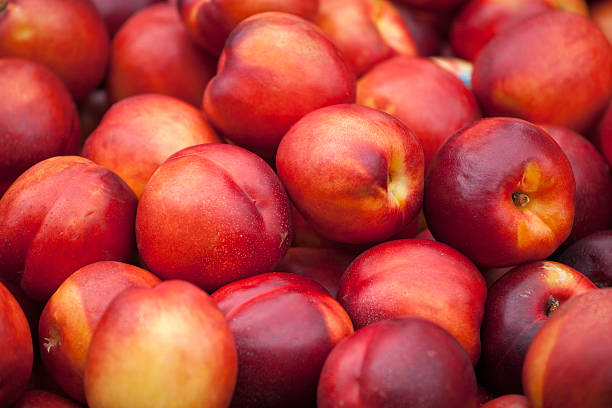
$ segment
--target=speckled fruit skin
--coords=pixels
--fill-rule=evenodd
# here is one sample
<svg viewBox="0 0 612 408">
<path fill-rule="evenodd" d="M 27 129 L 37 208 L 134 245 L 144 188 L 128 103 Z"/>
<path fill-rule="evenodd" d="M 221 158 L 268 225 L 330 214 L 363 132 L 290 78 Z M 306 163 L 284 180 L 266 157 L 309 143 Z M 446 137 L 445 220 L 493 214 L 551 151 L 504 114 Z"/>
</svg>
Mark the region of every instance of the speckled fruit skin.
<svg viewBox="0 0 612 408">
<path fill-rule="evenodd" d="M 45 390 L 33 389 L 25 392 L 15 404 L 13 408 L 79 408 L 82 406 L 75 403 L 70 400 Z"/>
<path fill-rule="evenodd" d="M 355 257 L 353 254 L 337 249 L 323 248 L 291 247 L 287 252 L 285 256 L 274 269 L 276 271 L 293 273 L 313 279 L 327 290 L 332 297 L 336 298 L 340 282 L 340 278 L 346 269 Z"/>
<path fill-rule="evenodd" d="M 468 60 L 473 61 L 484 46 L 498 34 L 527 19 L 541 13 L 558 9 L 576 13 L 588 17 L 588 8 L 584 0 L 471 0 L 466 3 L 453 21 L 450 33 L 450 39 L 453 51 L 460 57 Z"/>
<path fill-rule="evenodd" d="M 569 244 L 590 234 L 607 228 L 612 225 L 612 177 L 609 166 L 593 144 L 579 134 L 567 128 L 548 125 L 540 125 L 559 145 L 569 160 L 573 171 L 576 187 L 574 223 L 570 235 L 563 245 Z"/>
<path fill-rule="evenodd" d="M 557 302 L 561 305 L 571 297 L 597 288 L 591 281 L 579 272 L 565 265 L 549 261 L 538 261 L 520 266 L 507 273 L 490 288 L 487 299 L 484 319 L 481 331 L 482 345 L 482 353 L 478 369 L 479 377 L 490 390 L 497 394 L 522 393 L 521 377 L 523 362 L 530 344 L 540 328 L 556 310 Z"/>
<path fill-rule="evenodd" d="M 581 15 L 560 11 L 551 11 L 533 17 L 499 34 L 484 47 L 475 61 L 472 82 L 473 90 L 481 106 L 488 116 L 515 116 L 532 122 L 545 123 L 567 127 L 580 132 L 589 130 L 604 111 L 612 95 L 612 46 L 594 23 Z M 559 55 L 563 55 L 563 59 L 559 61 Z"/>
<path fill-rule="evenodd" d="M 2 357 L 0 361 L 0 406 L 8 406 L 18 398 L 25 388 L 29 380 L 33 364 L 33 351 L 32 338 L 27 319 L 17 301 L 4 285 L 0 282 L 0 350 L 2 350 Z"/>
<path fill-rule="evenodd" d="M 204 144 L 181 150 L 166 160 L 153 175 L 144 190 L 139 203 L 136 221 L 136 235 L 139 252 L 146 266 L 154 273 L 164 279 L 185 279 L 210 292 L 230 282 L 250 276 L 270 271 L 286 253 L 293 235 L 288 198 L 280 181 L 271 168 L 258 156 L 240 147 L 223 144 Z"/>
<path fill-rule="evenodd" d="M 0 200 L 0 241 L 6 244 L 0 246 L 0 272 L 5 278 L 18 282 L 28 295 L 37 301 L 46 301 L 67 277 L 81 267 L 96 261 L 108 260 L 125 261 L 132 257 L 134 250 L 134 221 L 136 213 L 137 199 L 133 192 L 115 173 L 84 158 L 75 156 L 60 156 L 44 160 L 29 169 L 19 177 Z"/>
<path fill-rule="evenodd" d="M 325 364 L 319 381 L 317 401 L 319 408 L 369 408 L 388 407 L 441 408 L 445 407 L 464 408 L 477 408 L 476 396 L 477 392 L 476 377 L 470 360 L 465 352 L 453 337 L 439 326 L 425 319 L 410 317 L 403 317 L 378 322 L 360 330 L 336 347 L 330 354 Z"/>
<path fill-rule="evenodd" d="M 18 57 L 33 60 L 50 68 L 66 85 L 76 100 L 84 99 L 102 80 L 105 73 L 109 50 L 109 39 L 104 22 L 93 4 L 87 0 L 9 0 L 5 9 L 0 14 L 0 57 Z"/>
<path fill-rule="evenodd" d="M 564 250 L 557 260 L 578 270 L 592 281 L 599 287 L 612 287 L 612 230 L 609 229 L 591 234 L 575 242 Z"/>
<path fill-rule="evenodd" d="M 220 59 L 217 75 L 211 80 L 205 91 L 203 105 L 207 117 L 213 125 L 229 139 L 239 145 L 269 157 L 273 156 L 281 139 L 291 126 L 306 114 L 321 107 L 342 103 L 352 103 L 355 99 L 355 77 L 336 48 L 322 31 L 311 23 L 297 16 L 276 12 L 265 12 L 250 17 L 238 25 L 228 39 Z"/>
<path fill-rule="evenodd" d="M 91 341 L 85 373 L 85 389 L 88 405 L 92 408 L 129 408 L 149 406 L 153 400 L 160 406 L 168 408 L 199 407 L 221 408 L 229 406 L 236 381 L 237 365 L 237 354 L 232 334 L 224 317 L 211 297 L 195 286 L 185 281 L 171 280 L 163 282 L 152 288 L 129 288 L 122 292 L 111 302 L 101 319 Z"/>
<path fill-rule="evenodd" d="M 353 327 L 349 317 L 341 306 L 315 281 L 298 275 L 285 273 L 267 273 L 228 284 L 211 295 L 227 319 L 235 340 L 238 353 L 239 372 L 231 407 L 313 407 L 315 402 L 317 382 L 326 357 L 336 344 L 353 333 Z"/>
<path fill-rule="evenodd" d="M 114 35 L 128 18 L 133 14 L 141 9 L 146 7 L 154 3 L 160 2 L 165 0 L 92 0 L 102 17 L 106 26 L 110 37 L 114 36 Z"/>
<path fill-rule="evenodd" d="M 161 163 L 171 155 L 184 148 L 199 144 L 221 142 L 219 138 L 198 109 L 176 98 L 155 94 L 148 94 L 127 98 L 112 106 L 104 116 L 101 123 L 87 140 L 83 148 L 83 156 L 117 173 L 133 190 L 138 197 L 151 176 Z"/>
<path fill-rule="evenodd" d="M 208 82 L 215 75 L 216 58 L 202 52 L 189 36 L 175 7 L 165 3 L 150 6 L 138 12 L 127 20 L 112 41 L 107 87 L 111 102 L 116 102 L 122 99 L 139 94 L 156 93 L 172 96 L 185 101 L 197 107 L 201 106 L 203 93 Z"/>
<path fill-rule="evenodd" d="M 398 118 L 415 133 L 423 148 L 426 168 L 443 142 L 459 129 L 481 118 L 480 110 L 474 96 L 458 78 L 428 59 L 424 58 L 396 57 L 379 64 L 358 80 L 357 91 L 357 103 L 381 110 Z"/>
<path fill-rule="evenodd" d="M 409 29 L 399 12 L 391 2 L 386 0 L 320 0 L 319 15 L 316 23 L 329 37 L 341 52 L 348 64 L 356 75 L 360 76 L 378 63 L 396 55 L 417 56 L 418 51 Z"/>
<path fill-rule="evenodd" d="M 428 227 L 435 238 L 452 246 L 464 254 L 481 267 L 493 267 L 508 266 L 542 259 L 550 255 L 570 234 L 574 215 L 575 181 L 570 163 L 558 144 L 540 128 L 523 120 L 508 118 L 486 118 L 465 128 L 448 139 L 435 156 L 425 182 L 424 211 Z"/>
<path fill-rule="evenodd" d="M 523 372 L 523 386 L 532 408 L 606 408 L 612 406 L 612 377 L 610 373 L 610 357 L 612 353 L 612 344 L 609 340 L 612 336 L 612 288 L 590 291 L 569 300 L 544 324 L 534 339 L 526 357 Z"/>
<path fill-rule="evenodd" d="M 422 149 L 413 133 L 398 119 L 374 109 L 358 105 L 343 104 L 320 109 L 305 116 L 285 135 L 278 149 L 276 160 L 277 171 L 295 206 L 314 229 L 328 239 L 353 244 L 380 242 L 398 232 L 414 219 L 421 207 L 424 166 Z"/>
<path fill-rule="evenodd" d="M 258 13 L 274 11 L 293 14 L 312 21 L 316 20 L 320 0 L 251 0 L 247 1 L 239 0 L 177 0 L 177 5 L 184 23 L 194 41 L 211 54 L 218 55 L 222 52 L 224 45 L 232 30 L 243 20 Z"/>
<path fill-rule="evenodd" d="M 102 315 L 112 300 L 122 291 L 131 287 L 152 287 L 160 282 L 159 278 L 147 271 L 131 265 L 119 262 L 103 261 L 84 266 L 69 276 L 48 301 L 41 315 L 38 330 L 41 357 L 47 371 L 64 392 L 73 398 L 84 403 L 85 399 L 83 384 L 87 354 L 92 336 Z"/>
<path fill-rule="evenodd" d="M 361 254 L 347 269 L 341 279 L 338 300 L 348 313 L 356 329 L 361 328 L 380 320 L 404 316 L 415 316 L 428 319 L 439 325 L 453 335 L 467 352 L 473 364 L 477 363 L 480 353 L 480 327 L 483 317 L 487 290 L 484 279 L 474 264 L 463 255 L 447 245 L 435 241 L 415 239 L 406 239 L 387 242 L 376 246 Z"/>
<path fill-rule="evenodd" d="M 77 154 L 80 145 L 79 122 L 78 113 L 70 95 L 62 82 L 47 68 L 34 62 L 15 58 L 0 58 L 0 98 L 3 102 L 0 106 L 0 162 L 0 198 L 18 176 L 31 166 L 44 159 L 58 155 Z"/>
<path fill-rule="evenodd" d="M 529 402 L 525 396 L 516 394 L 509 394 L 494 399 L 489 401 L 485 404 L 480 407 L 482 408 L 530 408 Z"/>
</svg>

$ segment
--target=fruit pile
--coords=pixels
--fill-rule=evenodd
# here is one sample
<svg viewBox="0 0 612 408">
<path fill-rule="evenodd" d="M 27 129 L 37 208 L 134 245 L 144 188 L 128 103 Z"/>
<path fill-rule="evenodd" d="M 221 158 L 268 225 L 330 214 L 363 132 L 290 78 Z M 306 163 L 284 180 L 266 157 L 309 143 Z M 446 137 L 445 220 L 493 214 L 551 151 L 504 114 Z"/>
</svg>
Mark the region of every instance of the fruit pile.
<svg viewBox="0 0 612 408">
<path fill-rule="evenodd" d="M 0 408 L 130 408 L 255 407 L 386 408 L 612 408 L 612 0 L 0 0 Z"/>
</svg>

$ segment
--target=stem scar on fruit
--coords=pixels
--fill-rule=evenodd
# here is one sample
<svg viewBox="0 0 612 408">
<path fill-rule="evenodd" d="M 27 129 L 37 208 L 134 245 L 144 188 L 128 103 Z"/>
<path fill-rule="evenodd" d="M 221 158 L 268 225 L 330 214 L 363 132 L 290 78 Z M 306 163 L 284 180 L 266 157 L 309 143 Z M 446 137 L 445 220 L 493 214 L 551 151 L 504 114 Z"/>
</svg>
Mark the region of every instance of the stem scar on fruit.
<svg viewBox="0 0 612 408">
<path fill-rule="evenodd" d="M 514 192 L 512 195 L 512 199 L 514 203 L 515 206 L 519 207 L 523 207 L 527 205 L 530 201 L 530 197 L 527 194 L 519 192 Z"/>
<path fill-rule="evenodd" d="M 9 1 L 10 0 L 0 0 L 0 15 L 1 17 L 4 13 L 8 5 Z"/>
</svg>

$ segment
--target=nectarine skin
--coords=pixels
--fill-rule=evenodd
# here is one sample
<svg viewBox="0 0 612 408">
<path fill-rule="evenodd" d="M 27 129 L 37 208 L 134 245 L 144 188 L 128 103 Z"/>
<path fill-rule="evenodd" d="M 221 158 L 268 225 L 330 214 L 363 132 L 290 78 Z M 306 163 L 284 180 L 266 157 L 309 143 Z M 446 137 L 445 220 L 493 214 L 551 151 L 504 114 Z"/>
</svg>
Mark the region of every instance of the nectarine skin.
<svg viewBox="0 0 612 408">
<path fill-rule="evenodd" d="M 588 16 L 588 8 L 584 0 L 472 0 L 467 2 L 454 19 L 450 33 L 450 41 L 455 54 L 472 62 L 484 46 L 499 33 L 527 19 L 540 13 L 557 9 L 578 13 L 584 16 Z"/>
<path fill-rule="evenodd" d="M 589 279 L 573 268 L 551 261 L 539 261 L 522 265 L 510 271 L 492 285 L 488 293 L 484 319 L 481 331 L 482 345 L 482 355 L 478 366 L 479 377 L 490 390 L 499 394 L 522 393 L 521 378 L 523 362 L 529 346 L 540 328 L 559 306 L 572 297 L 597 288 Z"/>
<path fill-rule="evenodd" d="M 332 297 L 336 298 L 340 282 L 340 278 L 350 263 L 354 260 L 355 256 L 350 253 L 336 249 L 324 248 L 291 247 L 287 252 L 285 256 L 274 269 L 276 271 L 293 273 L 313 279 L 327 290 Z"/>
<path fill-rule="evenodd" d="M 612 102 L 608 107 L 599 125 L 597 134 L 596 135 L 596 143 L 600 149 L 601 153 L 603 154 L 606 159 L 608 164 L 612 167 Z"/>
<path fill-rule="evenodd" d="M 612 95 L 612 46 L 596 25 L 587 18 L 576 14 L 560 11 L 550 11 L 526 20 L 499 34 L 484 47 L 475 60 L 472 81 L 473 90 L 481 106 L 488 116 L 515 116 L 529 121 L 568 127 L 578 132 L 585 132 L 591 128 L 603 113 Z M 558 55 L 563 55 L 562 61 Z"/>
<path fill-rule="evenodd" d="M 200 407 L 225 408 L 229 406 L 236 381 L 237 365 L 237 355 L 231 331 L 223 315 L 209 295 L 188 282 L 175 280 L 162 282 L 153 288 L 129 288 L 119 294 L 110 304 L 104 313 L 94 333 L 88 354 L 85 375 L 85 392 L 90 408 L 129 408 L 149 406 L 153 403 L 168 408 Z"/>
<path fill-rule="evenodd" d="M 176 97 L 197 107 L 201 106 L 204 90 L 209 80 L 215 75 L 216 59 L 200 50 L 192 41 L 183 25 L 176 8 L 169 4 L 164 3 L 150 6 L 136 13 L 127 20 L 112 41 L 107 86 L 110 99 L 113 103 L 125 98 L 140 94 L 157 93 Z"/>
<path fill-rule="evenodd" d="M 473 364 L 477 363 L 480 353 L 480 326 L 483 319 L 487 289 L 484 279 L 474 264 L 463 255 L 447 245 L 435 241 L 415 239 L 407 239 L 382 243 L 366 251 L 354 260 L 342 276 L 338 296 L 339 301 L 349 314 L 357 330 L 379 320 L 404 316 L 415 316 L 428 319 L 439 325 L 453 335 L 467 352 Z"/>
<path fill-rule="evenodd" d="M 381 110 L 398 118 L 415 133 L 423 148 L 426 169 L 442 143 L 460 129 L 481 118 L 480 110 L 474 96 L 459 78 L 426 58 L 396 57 L 379 64 L 358 80 L 357 87 L 357 103 Z"/>
<path fill-rule="evenodd" d="M 177 5 L 185 25 L 194 41 L 211 54 L 219 55 L 223 49 L 224 45 L 232 30 L 243 20 L 254 14 L 273 11 L 293 14 L 312 21 L 316 19 L 320 0 L 250 0 L 246 1 L 240 0 L 177 0 Z"/>
<path fill-rule="evenodd" d="M 246 150 L 233 145 L 212 143 L 190 147 L 175 153 L 160 166 L 146 185 L 139 202 L 136 220 L 136 235 L 139 252 L 147 268 L 164 279 L 185 279 L 208 291 L 212 291 L 232 281 L 270 271 L 286 253 L 293 236 L 288 197 L 277 175 L 261 158 Z"/>
<path fill-rule="evenodd" d="M 162 0 L 92 0 L 104 20 L 108 32 L 110 37 L 113 37 L 114 35 L 128 18 L 133 14 L 141 9 L 146 7 L 154 3 L 164 1 Z"/>
<path fill-rule="evenodd" d="M 80 408 L 81 406 L 68 399 L 44 390 L 33 389 L 25 392 L 15 404 L 13 408 Z"/>
<path fill-rule="evenodd" d="M 238 353 L 238 379 L 231 407 L 264 408 L 281 407 L 311 407 L 315 404 L 317 381 L 326 357 L 336 344 L 353 333 L 353 326 L 345 310 L 318 284 L 312 280 L 295 274 L 283 273 L 266 273 L 228 284 L 211 295 L 225 316 L 233 333 Z"/>
<path fill-rule="evenodd" d="M 476 379 L 470 359 L 455 339 L 439 326 L 425 319 L 412 317 L 404 317 L 381 321 L 363 328 L 334 348 L 325 363 L 319 382 L 317 400 L 319 408 L 400 408 L 405 407 L 426 408 L 475 408 L 477 388 Z"/>
<path fill-rule="evenodd" d="M 608 229 L 591 234 L 575 242 L 566 248 L 558 257 L 558 261 L 578 270 L 592 281 L 599 287 L 612 287 L 612 230 Z"/>
<path fill-rule="evenodd" d="M 508 266 L 542 259 L 550 255 L 570 234 L 574 219 L 575 181 L 570 163 L 560 147 L 549 135 L 534 125 L 522 120 L 509 118 L 486 118 L 463 129 L 447 140 L 433 160 L 425 182 L 424 211 L 428 227 L 435 238 L 456 248 L 481 267 L 495 267 Z"/>
<path fill-rule="evenodd" d="M 8 56 L 29 59 L 40 63 L 51 69 L 65 84 L 77 101 L 84 99 L 102 80 L 106 71 L 109 48 L 109 39 L 105 25 L 95 6 L 88 0 L 8 0 L 6 8 L 0 12 L 0 57 Z"/>
<path fill-rule="evenodd" d="M 33 352 L 32 337 L 27 320 L 17 301 L 4 285 L 0 282 L 0 349 L 2 353 L 0 360 L 0 406 L 10 406 L 21 394 L 26 386 L 31 374 L 33 363 Z"/>
<path fill-rule="evenodd" d="M 249 17 L 236 27 L 227 41 L 219 62 L 218 73 L 209 83 L 205 91 L 203 105 L 207 118 L 221 133 L 233 142 L 265 156 L 273 157 L 281 139 L 291 126 L 306 114 L 318 108 L 341 103 L 352 103 L 355 99 L 355 77 L 337 49 L 320 29 L 308 21 L 293 15 L 277 12 L 266 12 Z"/>
<path fill-rule="evenodd" d="M 612 176 L 610 169 L 605 160 L 593 144 L 581 135 L 567 128 L 549 125 L 538 125 L 543 129 L 558 143 L 570 162 L 576 183 L 575 210 L 574 222 L 570 235 L 564 243 L 566 246 L 588 235 L 612 226 Z"/>
<path fill-rule="evenodd" d="M 0 106 L 0 169 L 0 198 L 18 176 L 30 167 L 40 161 L 53 156 L 76 154 L 80 147 L 79 118 L 71 96 L 65 86 L 55 74 L 47 68 L 35 62 L 16 58 L 0 58 L 0 100 L 4 102 Z"/>
<path fill-rule="evenodd" d="M 414 219 L 420 209 L 424 168 L 422 148 L 413 133 L 399 120 L 378 110 L 358 105 L 341 104 L 316 110 L 299 120 L 283 138 L 276 156 L 277 171 L 296 207 L 317 232 L 329 239 L 346 243 L 359 244 L 380 242 L 398 232 Z"/>
<path fill-rule="evenodd" d="M 610 356 L 612 356 L 612 312 L 612 288 L 589 291 L 572 298 L 562 305 L 542 327 L 534 339 L 528 351 L 525 361 L 522 375 L 525 392 L 532 408 L 607 408 L 612 406 L 612 376 L 610 370 Z"/>
<path fill-rule="evenodd" d="M 525 396 L 516 394 L 509 394 L 494 399 L 489 401 L 485 404 L 480 407 L 482 408 L 530 408 L 529 402 Z"/>
<path fill-rule="evenodd" d="M 0 200 L 0 242 L 5 242 L 0 247 L 0 273 L 8 279 L 19 283 L 29 296 L 39 301 L 46 301 L 68 276 L 81 267 L 90 263 L 103 260 L 126 261 L 132 257 L 134 250 L 134 222 L 137 200 L 133 192 L 115 173 L 84 158 L 75 156 L 60 156 L 47 159 L 33 166 L 20 176 Z"/>
<path fill-rule="evenodd" d="M 104 116 L 100 124 L 86 141 L 82 152 L 83 156 L 117 173 L 132 189 L 138 197 L 151 176 L 163 161 L 176 152 L 190 146 L 207 143 L 217 143 L 221 141 L 199 110 L 183 101 L 169 96 L 156 94 L 147 94 L 132 97 L 122 100 L 111 107 Z"/>
<path fill-rule="evenodd" d="M 317 19 L 317 24 L 329 37 L 338 48 L 357 77 L 362 75 L 378 63 L 397 55 L 418 56 L 418 50 L 411 33 L 395 6 L 388 0 L 319 0 L 319 15 Z"/>
<path fill-rule="evenodd" d="M 61 388 L 70 396 L 78 401 L 85 402 L 83 383 L 87 354 L 92 336 L 102 315 L 114 297 L 124 290 L 131 287 L 152 287 L 160 282 L 159 278 L 147 271 L 132 265 L 110 261 L 103 261 L 87 265 L 79 269 L 66 279 L 49 300 L 41 313 L 38 331 L 40 354 L 47 371 Z"/>
</svg>

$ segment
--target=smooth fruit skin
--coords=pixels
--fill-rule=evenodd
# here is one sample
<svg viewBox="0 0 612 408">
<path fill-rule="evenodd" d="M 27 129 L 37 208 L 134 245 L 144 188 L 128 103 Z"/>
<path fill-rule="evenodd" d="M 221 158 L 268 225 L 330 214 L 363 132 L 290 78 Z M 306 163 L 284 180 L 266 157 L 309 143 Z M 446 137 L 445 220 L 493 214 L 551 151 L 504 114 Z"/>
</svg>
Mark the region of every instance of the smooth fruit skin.
<svg viewBox="0 0 612 408">
<path fill-rule="evenodd" d="M 607 161 L 608 165 L 612 166 L 612 102 L 608 107 L 605 114 L 601 120 L 596 133 L 595 138 L 595 142 L 601 152 Z"/>
<path fill-rule="evenodd" d="M 612 230 L 609 229 L 591 234 L 575 242 L 564 250 L 558 257 L 558 261 L 578 270 L 592 281 L 599 287 L 612 287 Z"/>
<path fill-rule="evenodd" d="M 297 16 L 276 12 L 266 12 L 249 17 L 236 27 L 227 41 L 220 59 L 217 75 L 209 82 L 204 95 L 203 108 L 208 119 L 221 133 L 233 142 L 248 149 L 272 158 L 282 138 L 292 125 L 309 112 L 330 105 L 355 102 L 355 77 L 336 48 L 322 31 L 311 23 Z"/>
<path fill-rule="evenodd" d="M 106 26 L 110 37 L 113 37 L 126 20 L 133 14 L 143 8 L 155 3 L 163 1 L 164 0 L 92 0 L 102 17 Z"/>
<path fill-rule="evenodd" d="M 341 306 L 315 281 L 298 275 L 285 273 L 266 273 L 228 284 L 211 295 L 225 316 L 233 334 L 238 352 L 238 379 L 231 407 L 311 407 L 315 403 L 317 382 L 325 360 L 335 345 L 353 333 L 353 327 L 349 317 Z"/>
<path fill-rule="evenodd" d="M 399 2 L 418 9 L 422 9 L 434 11 L 449 11 L 457 7 L 466 0 L 396 0 Z"/>
<path fill-rule="evenodd" d="M 612 406 L 612 377 L 610 373 L 610 357 L 612 353 L 612 344 L 609 340 L 612 336 L 612 289 L 598 289 L 574 297 L 566 302 L 542 327 L 534 339 L 525 359 L 523 374 L 523 386 L 532 408 L 606 408 Z"/>
<path fill-rule="evenodd" d="M 332 297 L 336 298 L 342 274 L 354 259 L 354 255 L 342 250 L 326 248 L 290 247 L 284 257 L 274 269 L 276 271 L 293 273 L 313 279 L 327 290 Z"/>
<path fill-rule="evenodd" d="M 418 51 L 418 55 L 423 56 L 432 56 L 440 54 L 440 46 L 442 41 L 440 32 L 435 26 L 436 24 L 430 20 L 430 16 L 434 16 L 434 13 L 429 13 L 425 11 L 414 9 L 404 4 L 399 1 L 393 0 L 393 4 L 400 14 L 404 22 L 408 28 L 414 41 Z"/>
<path fill-rule="evenodd" d="M 576 184 L 575 209 L 574 223 L 570 235 L 564 245 L 574 242 L 590 234 L 612 226 L 612 177 L 609 166 L 593 144 L 579 134 L 567 128 L 548 125 L 538 125 L 544 130 L 557 142 L 570 161 Z"/>
<path fill-rule="evenodd" d="M 427 320 L 413 317 L 404 317 L 381 321 L 359 330 L 333 349 L 325 363 L 319 381 L 317 400 L 319 408 L 348 408 L 407 407 L 422 408 L 465 407 L 473 408 L 477 407 L 476 397 L 477 391 L 476 379 L 472 365 L 466 353 L 452 336 L 437 325 Z"/>
<path fill-rule="evenodd" d="M 183 21 L 193 40 L 208 52 L 214 55 L 218 55 L 222 52 L 224 45 L 232 30 L 243 20 L 254 14 L 271 11 L 282 12 L 296 15 L 308 20 L 315 21 L 319 6 L 319 0 L 251 0 L 247 1 L 237 0 L 177 0 L 177 5 Z"/>
<path fill-rule="evenodd" d="M 13 408 L 78 408 L 82 407 L 68 399 L 47 391 L 38 389 L 33 389 L 25 392 L 15 404 Z"/>
<path fill-rule="evenodd" d="M 0 57 L 16 57 L 33 60 L 51 69 L 65 84 L 77 101 L 84 99 L 102 80 L 105 74 L 109 50 L 109 40 L 105 25 L 95 6 L 88 0 L 9 0 L 7 6 L 0 14 Z"/>
<path fill-rule="evenodd" d="M 85 392 L 90 408 L 121 408 L 150 407 L 183 408 L 208 407 L 213 408 L 229 406 L 236 380 L 237 366 L 237 355 L 232 334 L 225 319 L 210 296 L 188 282 L 173 280 L 163 282 L 152 288 L 129 288 L 122 292 L 111 302 L 101 319 L 91 341 L 85 373 Z"/>
<path fill-rule="evenodd" d="M 127 98 L 112 106 L 104 116 L 100 124 L 86 141 L 82 152 L 83 156 L 117 173 L 132 189 L 138 197 L 151 176 L 161 163 L 171 155 L 184 148 L 205 143 L 220 143 L 221 141 L 198 109 L 176 98 L 157 94 L 148 94 Z"/>
<path fill-rule="evenodd" d="M 575 182 L 570 162 L 556 142 L 540 128 L 523 120 L 508 118 L 486 118 L 463 129 L 448 139 L 435 156 L 425 182 L 424 211 L 428 227 L 435 238 L 456 248 L 481 267 L 495 267 L 508 266 L 542 259 L 550 255 L 570 234 L 574 216 Z"/>
<path fill-rule="evenodd" d="M 530 408 L 529 402 L 525 396 L 516 394 L 509 394 L 494 399 L 489 401 L 485 404 L 480 407 L 482 408 Z"/>
<path fill-rule="evenodd" d="M 327 107 L 310 113 L 300 120 L 283 138 L 278 150 L 276 160 L 277 171 L 293 203 L 315 230 L 328 239 L 352 244 L 375 243 L 388 238 L 402 229 L 417 215 L 421 205 L 424 167 L 422 148 L 413 133 L 398 119 L 377 110 L 363 106 L 346 104 Z"/>
<path fill-rule="evenodd" d="M 595 24 L 597 24 L 608 39 L 612 44 L 612 1 L 608 0 L 602 0 L 595 2 L 590 3 L 590 15 Z"/>
<path fill-rule="evenodd" d="M 480 110 L 474 96 L 459 79 L 427 58 L 396 57 L 378 64 L 357 82 L 357 103 L 381 110 L 398 118 L 415 133 L 423 148 L 427 168 L 436 152 L 446 139 L 460 129 L 481 118 Z"/>
<path fill-rule="evenodd" d="M 558 9 L 576 13 L 588 17 L 588 8 L 584 0 L 471 0 L 464 5 L 453 21 L 450 33 L 450 41 L 455 54 L 472 62 L 485 45 L 498 34 L 527 19 L 541 13 Z"/>
<path fill-rule="evenodd" d="M 17 301 L 4 285 L 0 282 L 0 349 L 2 353 L 0 360 L 0 406 L 8 406 L 18 398 L 26 387 L 31 374 L 33 363 L 33 351 L 32 338 L 27 319 Z"/>
<path fill-rule="evenodd" d="M 589 279 L 576 270 L 565 265 L 550 261 L 538 261 L 520 266 L 507 273 L 490 288 L 487 298 L 484 321 L 481 329 L 482 353 L 478 369 L 479 377 L 490 390 L 498 394 L 522 393 L 521 376 L 524 359 L 530 344 L 541 327 L 560 305 L 564 304 L 569 298 L 597 288 Z"/>
<path fill-rule="evenodd" d="M 475 61 L 472 82 L 473 90 L 481 106 L 488 116 L 515 116 L 529 121 L 568 127 L 578 132 L 584 132 L 590 129 L 603 113 L 612 95 L 612 46 L 597 26 L 588 19 L 577 14 L 560 11 L 552 11 L 537 15 L 499 34 L 484 47 Z"/>
<path fill-rule="evenodd" d="M 0 197 L 20 174 L 36 163 L 52 156 L 76 154 L 80 146 L 79 119 L 75 106 L 67 89 L 55 74 L 47 68 L 34 62 L 16 58 L 0 58 L 0 98 L 3 102 L 0 106 L 0 162 Z"/>
<path fill-rule="evenodd" d="M 181 21 L 176 8 L 169 4 L 164 3 L 150 6 L 136 13 L 125 22 L 112 41 L 107 86 L 110 99 L 113 103 L 125 98 L 140 94 L 157 93 L 175 97 L 200 108 L 205 87 L 216 71 L 216 58 L 201 51 L 197 45 L 193 43 Z"/>
<path fill-rule="evenodd" d="M 132 287 L 152 287 L 160 282 L 159 278 L 147 271 L 125 263 L 106 261 L 102 261 L 85 266 L 74 272 L 58 289 L 49 300 L 41 314 L 38 331 L 40 354 L 47 371 L 64 392 L 80 402 L 85 402 L 83 383 L 87 354 L 92 336 L 102 315 L 112 300 L 125 289 Z"/>
<path fill-rule="evenodd" d="M 380 62 L 397 55 L 418 56 L 418 50 L 411 33 L 399 12 L 391 2 L 386 0 L 320 0 L 319 15 L 317 19 L 317 24 L 329 37 L 338 48 L 355 74 L 358 78 L 375 65 Z"/>
<path fill-rule="evenodd" d="M 348 313 L 357 330 L 377 321 L 395 317 L 414 316 L 425 318 L 439 325 L 453 335 L 467 352 L 473 364 L 477 363 L 480 353 L 480 327 L 483 317 L 487 290 L 484 279 L 474 264 L 463 255 L 447 245 L 434 241 L 415 239 L 407 239 L 382 243 L 368 250 L 355 259 L 342 276 L 338 296 L 338 300 Z"/>
<path fill-rule="evenodd" d="M 81 267 L 96 261 L 107 260 L 126 261 L 132 257 L 134 249 L 134 221 L 136 213 L 137 199 L 128 186 L 113 172 L 84 158 L 75 156 L 60 156 L 47 159 L 33 166 L 20 176 L 0 200 L 0 242 L 5 242 L 0 247 L 0 272 L 5 278 L 18 282 L 30 297 L 39 301 L 46 301 L 67 277 Z"/>
<path fill-rule="evenodd" d="M 163 279 L 185 279 L 210 292 L 230 282 L 250 276 L 270 271 L 283 257 L 291 243 L 293 232 L 287 195 L 279 179 L 270 167 L 258 156 L 237 146 L 216 143 L 194 146 L 177 152 L 165 161 L 152 176 L 145 188 L 139 202 L 136 220 L 136 235 L 139 252 L 147 268 Z"/>
</svg>

